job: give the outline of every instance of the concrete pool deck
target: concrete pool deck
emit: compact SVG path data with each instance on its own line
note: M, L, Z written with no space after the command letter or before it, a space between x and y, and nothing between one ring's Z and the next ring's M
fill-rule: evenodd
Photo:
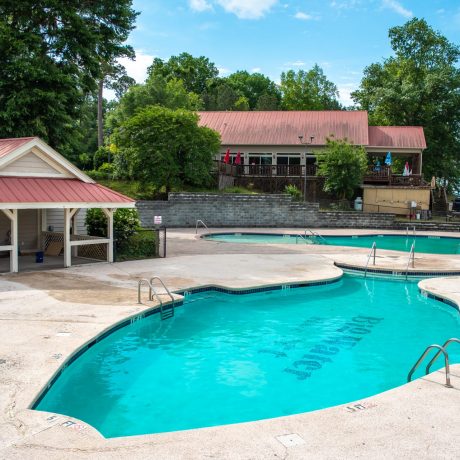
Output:
M168 258L110 264L96 264L57 270L0 276L0 459L131 458L175 459L222 458L226 459L311 458L457 458L460 451L460 365L451 366L453 390L443 387L443 374L439 371L409 384L360 401L319 411L262 421L164 434L105 439L86 423L64 416L29 410L29 406L40 390L72 352L116 322L145 310L149 306L137 304L137 278L158 275L174 290L199 285L216 284L234 288L332 278L341 275L341 270L334 266L334 260L361 262L367 258L368 249L278 245L247 245L204 241L196 237L193 229L168 231ZM460 277L423 280L420 287L460 304ZM420 255L415 266L460 268L460 256ZM380 264L403 264L407 257L393 251L382 251ZM358 230L337 230L330 234L366 233ZM253 231L281 232L279 229L258 229Z

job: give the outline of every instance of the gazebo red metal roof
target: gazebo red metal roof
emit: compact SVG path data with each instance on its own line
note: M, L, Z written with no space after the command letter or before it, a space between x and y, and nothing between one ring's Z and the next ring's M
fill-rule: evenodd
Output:
M95 183L86 183L78 179L41 178L25 177L0 177L0 203L9 203L13 204L20 203L81 203L132 204L135 200Z
M25 137L21 138L14 138L0 139L0 157L2 157L6 155L20 147L20 146L29 142L33 139L36 139L33 137Z

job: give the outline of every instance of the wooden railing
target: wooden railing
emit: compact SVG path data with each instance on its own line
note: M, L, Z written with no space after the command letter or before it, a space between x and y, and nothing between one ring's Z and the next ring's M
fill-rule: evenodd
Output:
M277 176L281 177L296 176L304 176L306 170L307 176L316 176L317 170L316 165L252 165L254 164L246 165L227 164L221 161L217 161L217 167L219 174L229 175L234 177L243 176L249 176L268 177Z
M228 164L218 160L216 163L219 174L234 177L304 177L306 171L306 176L318 176L318 171L317 165L250 165L242 165ZM372 167L366 173L363 179L363 183L370 183L386 185L413 186L418 186L423 185L422 175L414 174L407 176L400 174L393 174L389 166L384 165L378 168Z

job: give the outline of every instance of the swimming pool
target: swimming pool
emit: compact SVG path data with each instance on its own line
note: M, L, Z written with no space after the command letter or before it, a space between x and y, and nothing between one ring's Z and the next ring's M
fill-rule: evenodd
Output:
M34 408L76 417L92 425L107 437L112 437L171 431L257 420L319 409L367 397L405 383L409 369L428 344L441 342L460 333L460 313L451 306L421 295L415 283L344 275L342 279L331 284L273 290L236 295L223 292L207 291L190 294L171 320L161 321L158 314L137 320L103 338L67 366ZM450 354L452 363L460 361L460 351L453 346Z
M417 235L415 237L411 234L407 235L396 235L380 234L368 235L336 236L324 235L320 237L311 235L305 239L303 233L297 234L273 234L251 233L218 233L204 236L205 239L222 242L241 243L296 244L320 244L357 247L370 248L375 240L378 249L385 249L403 251L409 251L415 238L416 246L416 252L440 254L460 254L460 238Z

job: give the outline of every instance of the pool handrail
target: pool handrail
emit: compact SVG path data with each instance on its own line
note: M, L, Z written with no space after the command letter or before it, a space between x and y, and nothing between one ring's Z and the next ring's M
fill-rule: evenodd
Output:
M365 272L364 276L367 277L367 272L370 259L373 254L373 265L375 266L376 251L377 247L376 242L374 241L371 247L371 249L368 255L368 256L365 268Z
M431 366L433 365L436 360L437 360L441 353L441 351L438 351L435 355L430 361L426 367L426 373L427 375L430 371ZM460 345L460 339L458 338L449 338L442 346L443 349L444 347L445 351L450 344L451 343L459 343Z
M306 234L305 236L299 233L295 235L296 239L296 244L298 244L298 239L299 237L305 241L305 244L307 244L307 238Z
M411 382L412 376L430 350L434 348L438 349L440 351L437 353L444 353L445 364L446 382L445 386L448 388L453 388L450 382L450 375L449 358L448 354L445 349L445 348L437 344L433 344L428 346L414 365L410 371L407 378L407 383Z
M307 229L304 230L305 238L307 238L307 231L310 232L311 235L320 238L325 243L327 243L326 239L324 238L318 233L307 228Z
M150 280L143 278L138 281L138 304L142 304L141 299L141 287L146 284L149 288L149 301L156 299L160 305L160 309L161 319L163 320L168 318L174 316L175 308L175 299L174 297L164 283L158 276L153 276ZM153 281L159 281L172 301L170 305L172 306L165 310L163 302L159 296L153 285Z
M405 281L408 278L409 266L412 260L412 268L415 268L415 240L414 240L411 246L410 252L409 253L409 257L406 268L406 272Z
M200 224L205 228L208 230L210 229L208 227L201 219L197 219L196 222L196 230L195 234L199 233L198 232L198 225Z

